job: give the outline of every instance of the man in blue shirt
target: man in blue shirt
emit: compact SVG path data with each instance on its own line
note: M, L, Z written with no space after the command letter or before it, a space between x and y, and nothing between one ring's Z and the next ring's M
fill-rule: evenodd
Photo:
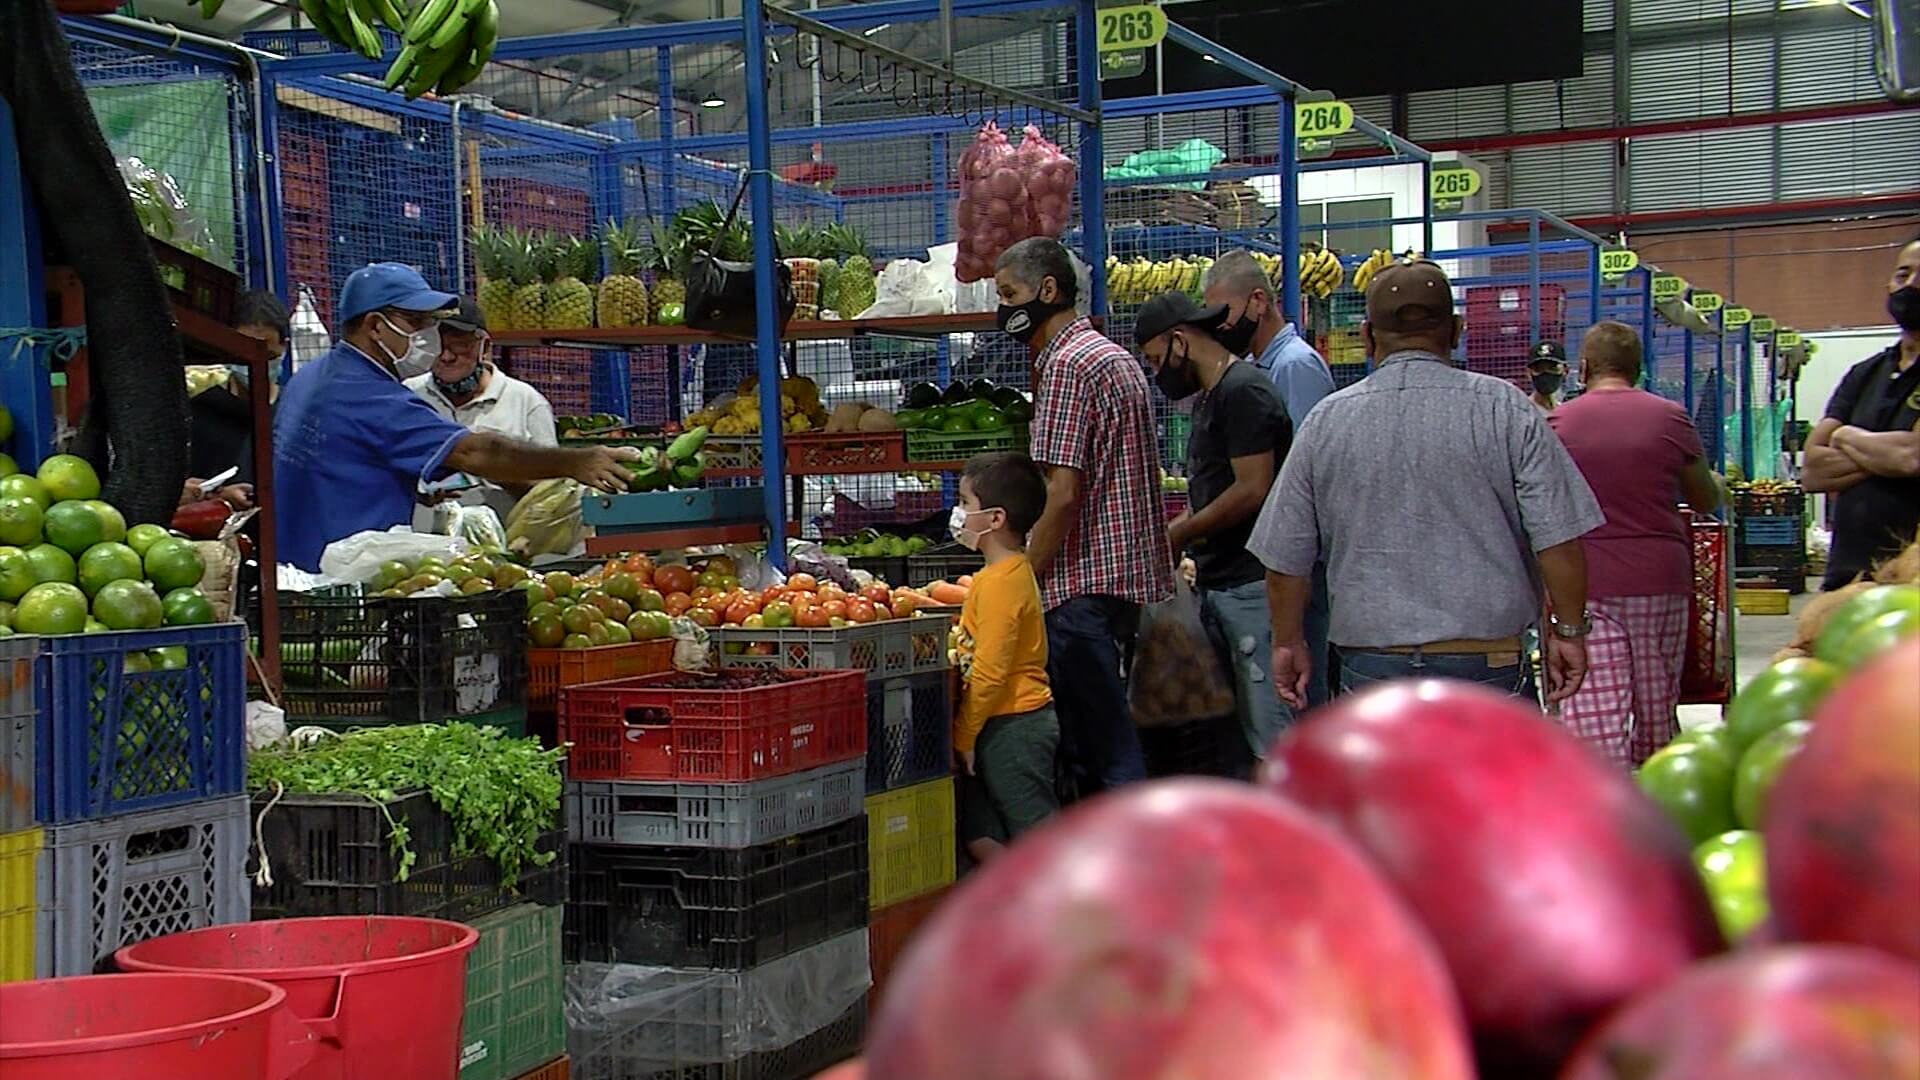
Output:
M1279 304L1278 291L1252 256L1242 248L1225 253L1211 265L1204 278L1204 301L1208 306L1223 305L1228 309L1218 340L1236 355L1247 357L1272 379L1295 431L1300 430L1312 408L1336 389L1329 367L1319 353L1301 336ZM1305 636L1314 658L1308 691L1308 706L1323 704L1329 696L1326 672L1332 669L1327 650L1330 609L1325 563L1315 566L1312 591L1305 619Z
M382 531L410 522L422 485L461 472L506 485L526 486L548 478L567 477L603 491L625 491L629 477L621 462L638 458L634 449L551 449L490 433L472 431L440 416L401 380L429 370L439 355L438 321L457 302L455 295L431 289L418 272L399 263L378 263L350 274L339 297L340 338L328 353L297 371L280 395L274 423L274 479L279 560L315 572L327 545L366 530Z

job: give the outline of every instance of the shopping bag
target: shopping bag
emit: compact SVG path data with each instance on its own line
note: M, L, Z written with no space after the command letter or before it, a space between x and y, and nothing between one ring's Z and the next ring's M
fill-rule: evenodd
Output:
M1176 580L1172 598L1145 607L1142 611L1129 681L1129 706L1135 725L1142 727L1158 727L1184 724L1231 713L1235 705L1233 684L1203 624L1198 596L1184 580Z

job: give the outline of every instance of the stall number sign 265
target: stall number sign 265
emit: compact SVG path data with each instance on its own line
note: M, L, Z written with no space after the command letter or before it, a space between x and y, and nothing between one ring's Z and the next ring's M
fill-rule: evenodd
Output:
M1160 43L1165 36L1167 25L1166 17L1159 7L1150 5L1103 8L1096 12L1099 51L1105 52L1152 47Z

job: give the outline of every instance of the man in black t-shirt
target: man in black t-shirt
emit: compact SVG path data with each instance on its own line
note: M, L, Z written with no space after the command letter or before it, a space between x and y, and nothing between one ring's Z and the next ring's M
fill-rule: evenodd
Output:
M1841 589L1862 574L1871 574L1876 563L1898 554L1920 531L1920 352L1920 238L1902 248L1889 281L1887 310L1902 332L1898 343L1850 368L1831 398L1824 418L1814 427L1808 441L1802 480L1808 491L1827 492L1834 499L1833 536L1824 588Z
M1150 300L1138 313L1134 338L1161 391L1172 401L1194 397L1187 461L1189 509L1168 525L1172 549L1192 551L1204 616L1225 643L1233 676L1240 724L1255 758L1262 758L1292 716L1275 691L1271 671L1271 628L1263 566L1245 545L1292 440L1293 430L1283 403L1266 373L1239 359L1214 337L1225 314L1225 305L1203 308L1185 293L1169 292Z

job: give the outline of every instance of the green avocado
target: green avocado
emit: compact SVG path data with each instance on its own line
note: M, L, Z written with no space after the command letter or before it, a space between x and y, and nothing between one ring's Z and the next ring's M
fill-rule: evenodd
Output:
M1015 424L1026 423L1030 421L1032 416L1032 404L1024 400L1020 400L1004 406L1002 411L1009 422Z
M1008 428L1008 420L1002 411L982 402L985 407L979 408L971 412L969 417L974 429L985 432L997 432Z
M947 415L939 430L945 433L965 433L975 430L975 426L970 415L964 412L954 412Z

